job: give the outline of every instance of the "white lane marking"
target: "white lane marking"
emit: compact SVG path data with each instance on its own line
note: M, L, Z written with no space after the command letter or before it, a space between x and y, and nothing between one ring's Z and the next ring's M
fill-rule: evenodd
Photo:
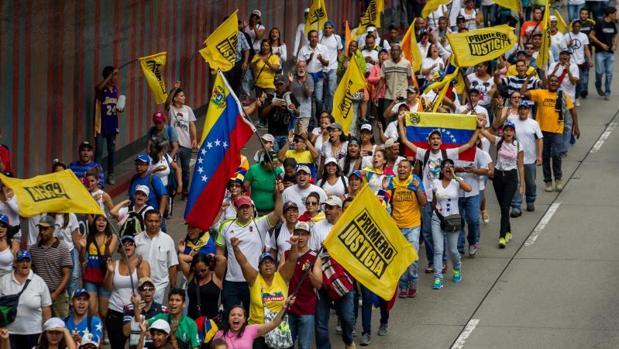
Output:
M548 210L534 229L532 234L527 240L524 245L526 246L530 246L534 244L544 228L549 222L558 209L561 203L557 202L552 204L551 205Z
M613 131L617 125L617 122L612 121L607 127L606 130L602 133L593 147L590 151L590 153L596 153L600 150L604 143Z
M473 331L474 331L480 320L478 319L471 319L467 324L462 332L455 342L452 346L451 349L461 349L463 348L466 341Z

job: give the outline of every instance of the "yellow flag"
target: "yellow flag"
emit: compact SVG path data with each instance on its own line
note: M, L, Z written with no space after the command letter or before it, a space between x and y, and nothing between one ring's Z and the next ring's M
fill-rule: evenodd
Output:
M167 93L165 83L163 79L163 73L166 63L167 52L161 52L149 56L141 57L138 59L147 83L153 94L156 104L161 104L165 102L167 98Z
M349 25L348 21L345 21L345 42L344 55L347 56L348 56L348 52L350 43L352 40L352 36Z
M422 11L422 18L426 18L440 6L448 3L452 0L429 0L423 8Z
M458 67L468 67L497 58L514 47L518 42L513 28L506 25L500 25L487 28L478 29L467 32L453 34L448 32L447 36L453 52L455 56Z
M545 0L545 5L542 22L542 28L541 32L542 36L541 44L536 62L537 67L543 70L545 70L548 66L550 50L550 34L548 29L550 26L550 8L549 4L550 0Z
M521 8L520 5L521 0L494 0L494 3L498 5L509 9L516 12L516 13L520 13Z
M310 30L315 30L319 31L324 28L324 24L328 19L327 11L324 0L313 0L306 20L305 29L304 28L306 37Z
M411 24L405 34L401 42L401 48L402 52L406 59L410 62L412 67L415 72L420 70L422 61L422 57L416 38L414 26L416 18Z
M323 243L329 254L333 258L347 270L355 279L381 298L388 300L392 298L401 275L418 257L410 242L406 240L393 220L382 206L366 183L361 189L351 204L338 220Z
M558 10L556 8L554 11L554 14L557 18L557 27L558 31L562 33L566 33L567 29L567 25L565 21Z
M342 126L344 134L348 135L353 119L353 101L352 101L354 94L366 87L366 81L363 73L359 67L356 59L350 59L349 64L334 94L332 111L334 119Z
M361 17L360 22L357 28L357 33L365 33L368 26L372 25L377 28L381 28L381 16L384 9L384 0L371 0L363 16Z
M211 69L215 71L219 69L225 72L231 70L234 66L236 62L237 56L238 26L237 10L232 14L219 26L213 32L204 42L206 46L198 51L204 59L210 66Z
M16 196L19 208L19 215L25 217L31 217L38 214L50 212L57 213L72 213L95 214L104 215L104 213L84 185L75 175L72 170L65 170L60 172L56 172L27 179L9 178L0 173L0 179L2 183L13 190Z
M428 85L424 91L424 94L428 93L431 90L438 89L440 88L441 90L438 95L435 99L432 106L432 112L436 112L440 106L448 90L451 85L451 82L455 80L460 75L460 68L453 64L453 58L450 66L448 66L448 73L440 79L432 84Z

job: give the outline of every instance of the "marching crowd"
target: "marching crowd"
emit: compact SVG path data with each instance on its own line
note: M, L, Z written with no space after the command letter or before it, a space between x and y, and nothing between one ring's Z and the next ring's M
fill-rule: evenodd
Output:
M3 184L0 197L0 348L97 348L108 342L112 348L304 348L331 348L330 332L337 331L346 348L355 348L356 322L361 317L358 345L369 346L372 337L371 308L381 309L377 336L388 336L389 313L396 299L415 298L418 291L454 287L464 279L464 257L480 254L480 226L490 223L487 188L491 185L501 210L495 228L498 248L505 249L519 229L513 219L536 209L536 170L541 165L545 192L563 190L562 160L580 135L578 105L589 96L588 74L594 68L596 93L609 100L615 50L617 46L616 9L603 1L568 0L569 28L561 33L556 16L550 18L550 28L542 27L543 8L527 0L520 15L487 1L453 0L421 19L421 1L393 1L392 24L382 31L370 25L362 32L353 31L353 40L347 44L331 19L319 30L305 30L304 23L286 37L295 37L289 51L279 29L262 26L260 9L252 11L248 20L239 22L236 66L225 75L258 127L263 148L242 158L237 172L229 180L218 218L209 231L188 224L185 238L175 241L167 232L166 220L182 215L174 210L174 201L186 200L190 184L190 160L198 145L196 118L179 81L175 83L163 110L153 113L146 152L136 157L127 200L116 203L105 191L105 184L114 184L114 155L120 105L117 68L107 66L97 87L96 144L84 140L79 147L79 159L69 164L54 160L51 172L72 169L107 215L103 216L50 212L27 218L18 216L19 198ZM425 249L424 257L410 265L401 278L394 299L381 299L355 280L323 249L322 242L364 184L368 185L415 250ZM444 129L430 130L424 147L407 139L406 120L435 106L439 92L425 87L445 76L452 52L446 35L505 23L519 28L519 43L501 57L464 69L465 91L450 88L438 107L441 112L477 116L477 128L469 140L455 148L440 147L449 136ZM352 59L366 75L367 85L352 98L353 122L348 136L332 116L334 92ZM402 33L415 17L414 28L423 59L420 70L414 71L400 44ZM551 32L550 65L537 66L543 31ZM8 150L2 147L0 169L10 177ZM434 275L432 285L418 284L420 270ZM458 154L475 149L473 159L463 161ZM328 323L333 307L338 318L335 328ZM109 155L105 167L101 164L104 142ZM5 310L17 311L13 320L6 314Z

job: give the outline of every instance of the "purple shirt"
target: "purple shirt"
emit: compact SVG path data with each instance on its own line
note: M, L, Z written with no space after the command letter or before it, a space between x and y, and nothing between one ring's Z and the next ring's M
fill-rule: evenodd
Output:
M116 135L118 132L118 116L116 107L119 94L118 88L115 86L111 87L105 86L101 92L99 98L101 105L101 134L106 135Z

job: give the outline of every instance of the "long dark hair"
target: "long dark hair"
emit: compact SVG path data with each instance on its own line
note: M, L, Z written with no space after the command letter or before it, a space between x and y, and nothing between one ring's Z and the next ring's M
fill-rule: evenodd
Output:
M277 44L276 47L282 46L281 45L281 29L280 31L278 27L273 27L269 32L269 38L268 36L269 41L271 44L271 48L273 47L273 43L271 41L271 36L274 30L277 30L279 34L279 36L277 40Z
M96 221L99 217L103 217L106 221L106 226L104 232L105 236L108 237L112 235L111 226L110 228L110 223L105 216L101 215L95 215L93 220L89 227L88 233L86 237L87 242L86 243L86 250L88 253L90 244L94 243L96 250L97 255L101 261L100 266L104 273L107 268L104 260L103 262L103 257L100 253L100 246L97 244L96 239L97 230L96 227ZM106 253L111 253L111 251L106 251Z
M223 321L223 337L225 338L230 331L230 323L229 319L231 311L236 308L242 309L244 314L245 318L244 324L241 327L237 335L237 338L241 338L248 323L247 314L246 310L245 309L242 305L233 305L230 309L228 313L228 315L226 321Z
M350 153L347 149L346 157L345 155L344 162L344 166L342 170L343 175L344 174L348 174L350 171L351 164L351 160L357 161L361 159L362 159L362 157L359 149L359 157L355 159L350 158ZM356 144L360 147L360 143L359 141L355 139L357 143L351 143L352 138L350 138L348 142L348 147L352 144ZM360 170L360 165L359 168L355 168Z
M326 182L328 178L327 165L325 165L322 172L321 181L319 185L322 189L322 187ZM336 172L335 174L336 178L342 177L341 176L341 170L339 165L336 161L335 165L336 167Z
M210 271L214 271L216 262L215 255L211 253L207 255L202 253L197 253L193 258L191 263L190 266L190 270L192 281L196 281L196 265L199 263L203 263L208 267Z
M444 168L448 163L452 165L452 166L454 165L454 161L448 158L442 160L440 165L441 171L439 174L439 178L441 181L444 177L442 171Z

